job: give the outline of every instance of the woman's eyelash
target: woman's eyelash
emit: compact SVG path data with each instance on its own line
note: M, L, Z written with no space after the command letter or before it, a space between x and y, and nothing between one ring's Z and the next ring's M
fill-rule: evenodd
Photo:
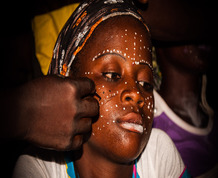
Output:
M120 79L121 79L121 75L115 72L103 72L102 74L104 78L108 81L116 81Z
M138 84L142 86L146 91L152 91L153 89L153 85L150 84L150 83L143 81L138 81Z
M103 72L102 74L105 79L110 82L115 82L119 80L120 78L121 80L121 75L115 72ZM143 81L137 81L138 84L142 87L143 87L144 90L148 91L152 91L153 89L153 85L147 82Z

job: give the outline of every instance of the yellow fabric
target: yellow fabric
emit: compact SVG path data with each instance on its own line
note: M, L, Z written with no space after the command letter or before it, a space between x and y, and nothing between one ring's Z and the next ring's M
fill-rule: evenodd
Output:
M76 3L71 5L66 6L54 11L41 15L35 16L32 22L32 29L34 34L35 42L35 48L36 56L38 60L43 74L46 75L48 71L50 63L52 58L53 50L57 37L63 26L67 20L80 3Z

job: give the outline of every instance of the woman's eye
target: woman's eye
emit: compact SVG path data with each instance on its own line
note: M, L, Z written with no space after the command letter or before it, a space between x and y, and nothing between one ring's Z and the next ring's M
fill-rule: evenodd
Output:
M104 78L108 81L116 81L120 79L121 77L121 75L117 73L113 72L104 72L103 74Z
M138 81L138 84L142 86L146 91L152 91L153 89L153 87L150 83L142 81Z

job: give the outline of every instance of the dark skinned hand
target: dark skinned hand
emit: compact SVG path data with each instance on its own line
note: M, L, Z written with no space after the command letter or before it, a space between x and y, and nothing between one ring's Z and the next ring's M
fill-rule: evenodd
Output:
M15 91L12 96L8 97L5 100L3 108L6 108L7 104L12 105L10 113L2 110L1 113L6 116L7 121L1 126L5 125L7 129L3 129L1 135L7 135L14 138L19 137L40 147L57 150L74 150L79 148L83 144L85 136L91 133L93 118L98 115L98 101L93 97L95 90L94 82L87 78L77 79L63 78L55 76L44 76L44 77L34 80L28 83Z

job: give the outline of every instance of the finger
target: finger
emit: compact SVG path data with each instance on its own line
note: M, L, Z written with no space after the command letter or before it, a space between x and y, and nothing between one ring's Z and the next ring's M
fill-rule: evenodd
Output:
M81 100L81 102L79 104L77 112L77 117L82 118L88 117L86 118L94 117L98 116L99 112L99 105L98 101L94 98L89 96L90 97L87 97Z
M75 129L75 134L79 134L83 135L88 133L92 131L92 119L90 118L80 118L77 123L77 125Z
M95 91L95 84L91 79L87 78L79 78L81 79L77 79L76 81L73 81L73 83L75 86L76 87L78 96L82 98L89 95L93 94Z
M77 127L75 131L75 135L73 136L71 140L71 144L68 146L68 150L72 150L79 149L82 145L85 142L89 139L92 131L92 119L90 118L82 118L78 121L77 126Z
M83 143L83 135L76 135L74 136L73 136L70 143L65 149L65 151L75 150L73 151L78 150L81 148L81 147Z

